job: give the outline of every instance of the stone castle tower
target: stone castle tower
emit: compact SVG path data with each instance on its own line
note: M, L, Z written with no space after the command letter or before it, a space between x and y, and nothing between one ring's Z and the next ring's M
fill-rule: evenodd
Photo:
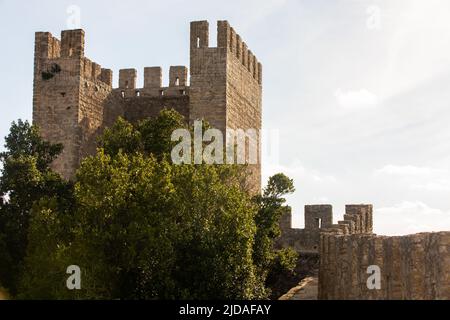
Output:
M85 34L83 30L62 30L61 41L48 32L37 32L35 38L34 86L33 105L33 123L39 126L44 139L64 145L64 151L53 165L55 170L68 179L72 178L82 159L96 151L96 138L120 116L132 122L157 115L164 108L174 109L183 115L187 121L192 122L198 119L205 119L214 127L225 133L225 129L261 130L262 102L262 66L253 54L227 21L218 21L217 26L217 47L209 47L209 25L207 21L190 22L190 79L188 79L188 68L183 66L171 66L169 74L169 87L162 87L162 71L160 67L149 67L144 69L144 88L136 88L137 69L119 70L119 88L113 88L112 71L104 68L84 56ZM258 164L250 166L250 187L255 191L260 190L261 182L260 152L258 151Z

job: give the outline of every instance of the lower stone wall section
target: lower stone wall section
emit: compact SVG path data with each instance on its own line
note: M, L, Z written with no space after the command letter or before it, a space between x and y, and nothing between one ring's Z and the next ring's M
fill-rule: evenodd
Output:
M319 299L328 300L370 300L374 299L387 300L419 300L450 299L450 232L441 232L439 233L427 233L398 237L391 237L359 234L349 235L335 235L322 233L320 243ZM368 290L367 281L371 274L367 274L367 268L372 265L379 266L381 271L381 289Z

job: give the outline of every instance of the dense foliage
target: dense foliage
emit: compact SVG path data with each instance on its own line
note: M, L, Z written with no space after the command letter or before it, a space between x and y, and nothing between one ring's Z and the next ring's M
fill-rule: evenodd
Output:
M45 198L52 199L59 211L63 212L72 206L72 186L58 175L49 169L50 164L62 150L62 145L52 145L40 139L37 129L26 122L18 121L17 123L13 123L5 145L6 151L0 154L0 159L2 166L0 184L0 278L3 285L9 289L12 294L17 293L21 273L28 246L28 237L33 205Z
M3 165L0 188L0 286L6 287L12 295L19 298L43 299L259 299L268 297L270 281L274 273L293 268L296 257L292 251L274 251L272 242L279 235L278 222L284 203L283 196L294 191L292 180L281 174L272 177L262 195L252 198L244 189L242 182L246 171L242 166L224 165L173 165L170 160L170 153L175 143L169 139L173 130L186 126L181 116L174 111L163 110L159 116L133 125L121 119L101 137L96 155L87 158L82 162L74 182L67 182L50 169L50 164L61 152L63 146L50 144L41 140L36 128L20 121L13 124L0 160ZM66 287L66 267L77 264L82 269L82 290L69 291Z

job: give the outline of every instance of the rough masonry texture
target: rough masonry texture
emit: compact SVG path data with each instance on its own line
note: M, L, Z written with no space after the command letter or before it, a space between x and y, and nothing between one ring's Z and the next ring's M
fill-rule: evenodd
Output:
M299 254L312 253L318 253L320 257L318 292L318 299L349 300L365 299L396 300L401 299L412 300L450 299L450 232L428 233L396 237L378 236L373 233L373 205L347 205L343 221L333 224L332 206L328 205L305 206L305 229L293 229L291 225L292 215L289 208L280 220L281 236L276 243L278 248L293 247ZM380 270L380 289L372 290L367 286L367 281L371 275L368 271L368 266L378 266Z
M372 234L372 229L373 209L372 205L347 205L343 221L339 221L337 224L333 224L333 211L331 205L307 205L305 208L305 229L300 229L292 228L292 213L290 208L287 208L285 213L280 220L281 237L277 241L277 247L291 247L300 253L319 253L320 237L322 232L332 232L340 234Z
M323 233L320 248L319 299L341 299L416 300L423 300L450 299L450 232L443 232L439 233L428 233L399 237L391 237L371 235L340 235ZM381 290L369 290L367 284L368 277L367 268L372 265L380 266L381 275Z
M258 135L261 128L262 106L262 65L227 21L218 21L217 26L217 47L209 47L209 25L207 21L191 22L190 31L190 80L187 66L170 66L168 88L162 85L162 69L158 67L149 67L144 69L144 88L136 88L137 70L133 69L119 70L119 88L113 88L112 71L104 68L84 56L85 34L83 30L62 30L61 41L48 32L37 32L35 36L35 56L33 110L33 123L39 126L44 139L64 145L64 151L53 165L55 170L69 180L73 177L83 158L96 152L96 138L120 116L132 122L155 116L164 108L174 109L180 113L191 123L196 120L204 119L224 134L226 129L254 129ZM260 150L258 150L258 164L250 165L249 188L255 192L259 192L261 188Z

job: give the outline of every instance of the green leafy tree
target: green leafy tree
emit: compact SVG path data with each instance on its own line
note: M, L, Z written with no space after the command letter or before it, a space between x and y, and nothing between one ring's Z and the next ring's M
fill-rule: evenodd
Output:
M110 129L106 131L100 142L104 149L100 149L96 156L86 159L79 170L75 192L79 206L75 218L79 224L76 229L77 260L87 271L84 290L86 297L117 298L174 298L199 299L203 298L246 299L262 297L263 287L258 281L252 255L255 230L254 218L255 206L246 192L241 189L238 176L243 172L239 168L231 166L218 166L172 165L168 159L175 142L169 141L172 131L186 125L178 113L165 109L157 118L145 120L134 126L121 119ZM128 148L132 144L138 148Z
M153 157L146 157L140 154L127 155L120 152L114 158L100 151L97 155L86 160L80 169L76 189L76 196L79 206L75 219L78 223L75 241L79 255L75 260L85 271L84 291L87 297L138 299L173 298L199 299L204 298L253 298L257 287L251 253L253 243L254 229L252 203L247 195L236 186L230 186L223 181L215 166L174 166L165 160L158 161Z
M143 150L145 154L151 154L159 160L166 156L169 156L173 148L178 142L171 141L172 132L177 129L188 128L183 117L177 112L171 109L164 109L158 117L150 118L140 121L137 127L137 131L141 133L142 139Z
M144 119L134 126L124 119L120 117L112 127L105 130L104 134L99 139L100 145L104 150L106 154L113 156L117 155L121 151L126 154L141 153L147 155L151 154L159 160L163 157L169 155L177 142L171 141L172 132L177 129L184 128L188 128L183 117L177 112L171 109L163 109L158 117Z
M164 109L159 116L133 125L120 118L100 139L96 155L86 158L77 173L75 185L63 180L49 168L50 164L62 150L60 145L52 145L40 139L36 128L22 122L13 125L7 139L6 152L1 155L3 167L0 189L3 200L0 207L0 278L15 297L29 299L257 299L268 298L271 274L291 267L295 257L290 251L274 251L272 242L279 235L278 222L285 200L283 196L294 191L292 180L280 174L272 177L262 196L251 198L243 186L245 167L230 165L173 165L170 160L170 153L176 142L170 140L173 130L187 127L182 117L174 111ZM70 265L79 265L82 271L82 291L68 291L65 285L66 269Z
M286 199L283 197L295 191L293 180L280 173L269 178L268 184L263 191L262 195L255 198L256 202L260 205L255 217L256 227L255 244L253 250L253 257L259 274L266 287L270 290L270 285L273 284L277 274L287 271L292 271L295 267L297 259L297 255L292 249L274 250L274 242L280 235L279 221L284 212ZM269 290L266 294L270 294Z
M71 261L71 241L73 238L71 229L73 220L73 216L64 212L56 197L50 198L43 197L40 201L35 203L33 207L28 230L28 244L23 265L23 271L20 278L17 298L22 299L68 299L76 297L76 292L71 292L66 289L66 280L68 276L66 272L67 267L73 264Z
M142 140L140 132L136 131L132 124L128 122L120 116L118 119L112 127L113 128L107 128L99 139L101 147L105 150L105 153L113 156L117 155L120 151L131 154L131 153L140 152L143 150Z
M71 206L71 185L50 169L50 164L62 152L62 145L51 144L42 140L39 135L38 129L27 122L19 121L11 126L10 134L6 137L5 152L0 153L0 161L2 166L0 184L0 196L2 200L0 204L0 246L4 247L3 256L0 260L0 278L3 284L14 296L17 292L18 285L28 244L28 231L33 205L43 197L49 196L61 199L61 205L67 207Z

